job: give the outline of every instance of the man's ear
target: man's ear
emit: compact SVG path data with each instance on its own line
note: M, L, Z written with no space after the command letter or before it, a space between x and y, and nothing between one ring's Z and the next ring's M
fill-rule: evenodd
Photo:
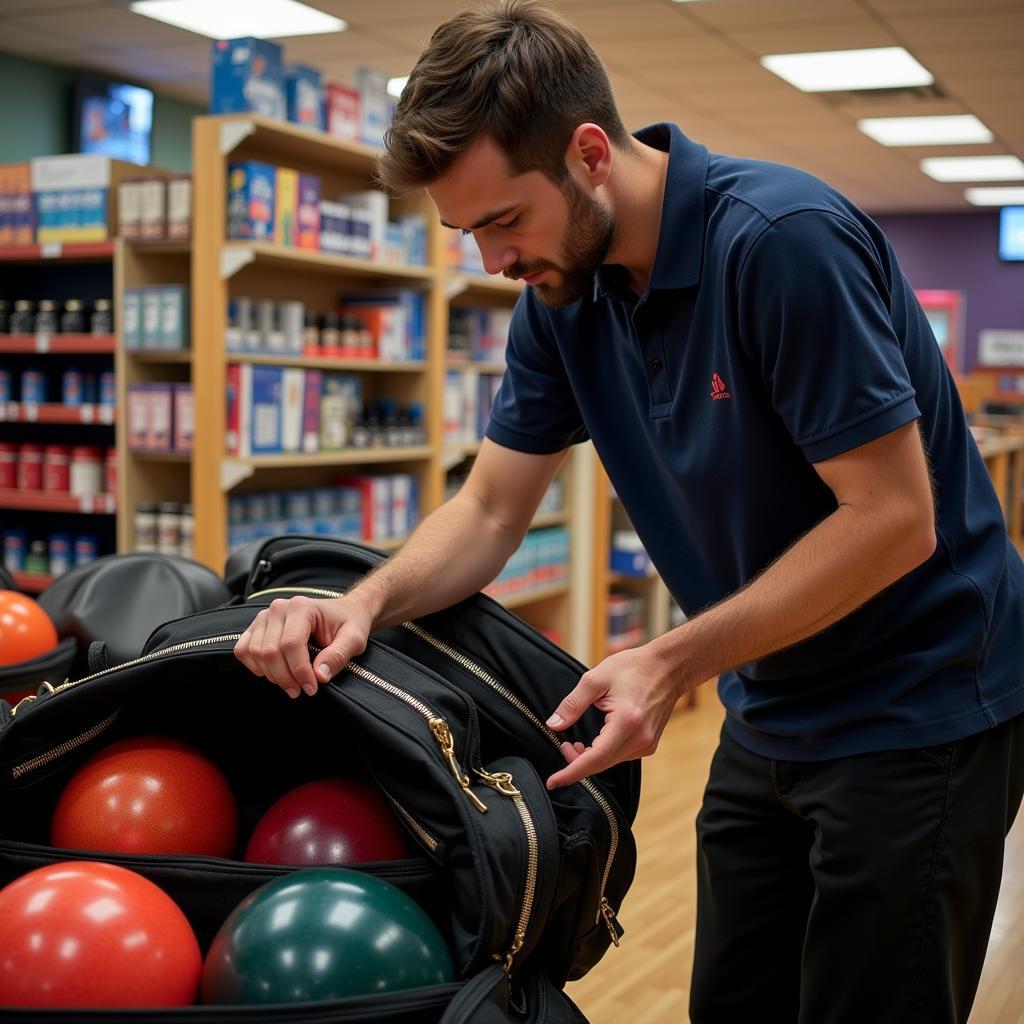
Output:
M565 154L566 165L571 175L582 185L586 183L591 190L604 184L610 174L613 148L607 135L601 127L593 123L583 123L575 129Z

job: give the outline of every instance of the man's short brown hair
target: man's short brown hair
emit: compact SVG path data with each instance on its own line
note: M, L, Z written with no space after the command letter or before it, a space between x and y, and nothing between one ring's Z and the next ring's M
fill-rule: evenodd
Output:
M437 28L413 69L397 105L394 122L385 135L386 150L378 162L377 177L384 187L397 194L417 190L440 178L478 137L490 136L508 156L514 174L538 169L558 184L566 177L565 151L579 123L597 123L620 149L629 147L630 138L617 111L606 72L590 45L575 27L538 0L505 0L462 12Z

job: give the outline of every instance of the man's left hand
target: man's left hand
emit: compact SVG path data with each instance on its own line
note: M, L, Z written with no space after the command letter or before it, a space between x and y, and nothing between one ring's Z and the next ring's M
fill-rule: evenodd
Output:
M578 684L560 703L547 723L556 733L573 725L589 707L593 706L605 712L604 725L589 747L580 742L562 743L561 749L569 765L548 778L547 788L552 789L567 785L619 763L651 754L656 750L661 735L679 697L685 690L678 679L673 678L664 660L647 645L613 654L582 676Z

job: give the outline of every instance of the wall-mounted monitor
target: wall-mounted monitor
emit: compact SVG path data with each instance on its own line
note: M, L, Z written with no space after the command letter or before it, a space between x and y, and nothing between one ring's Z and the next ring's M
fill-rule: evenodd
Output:
M99 154L143 165L150 162L153 115L153 92L149 89L93 75L83 73L75 80L72 123L72 149L77 152Z
M1001 207L1000 214L999 243L999 257L1005 261L1024 261L1024 206Z

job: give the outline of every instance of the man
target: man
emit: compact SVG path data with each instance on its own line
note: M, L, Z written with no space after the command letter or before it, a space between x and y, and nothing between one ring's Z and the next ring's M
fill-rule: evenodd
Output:
M789 168L709 154L670 124L629 135L622 126L602 67L581 35L535 0L513 2L455 17L436 31L403 92L380 166L381 182L398 193L426 188L444 224L473 232L488 271L528 282L513 317L506 375L474 470L458 495L428 517L399 554L340 600L274 602L238 643L238 658L296 697L335 675L376 630L451 604L486 585L516 548L568 447L590 436L656 566L691 619L666 635L602 661L557 706L549 724L564 730L591 704L605 711L605 725L589 746L563 744L567 765L547 782L557 787L620 761L652 754L678 696L716 674L727 715L698 822L698 921L690 1013L694 1022L776 1021L805 1024L965 1022L977 986L999 886L1004 837L1020 803L1024 765L1024 564L1008 542L999 506L938 348L891 248L871 220L822 182ZM324 647L310 665L308 637Z

